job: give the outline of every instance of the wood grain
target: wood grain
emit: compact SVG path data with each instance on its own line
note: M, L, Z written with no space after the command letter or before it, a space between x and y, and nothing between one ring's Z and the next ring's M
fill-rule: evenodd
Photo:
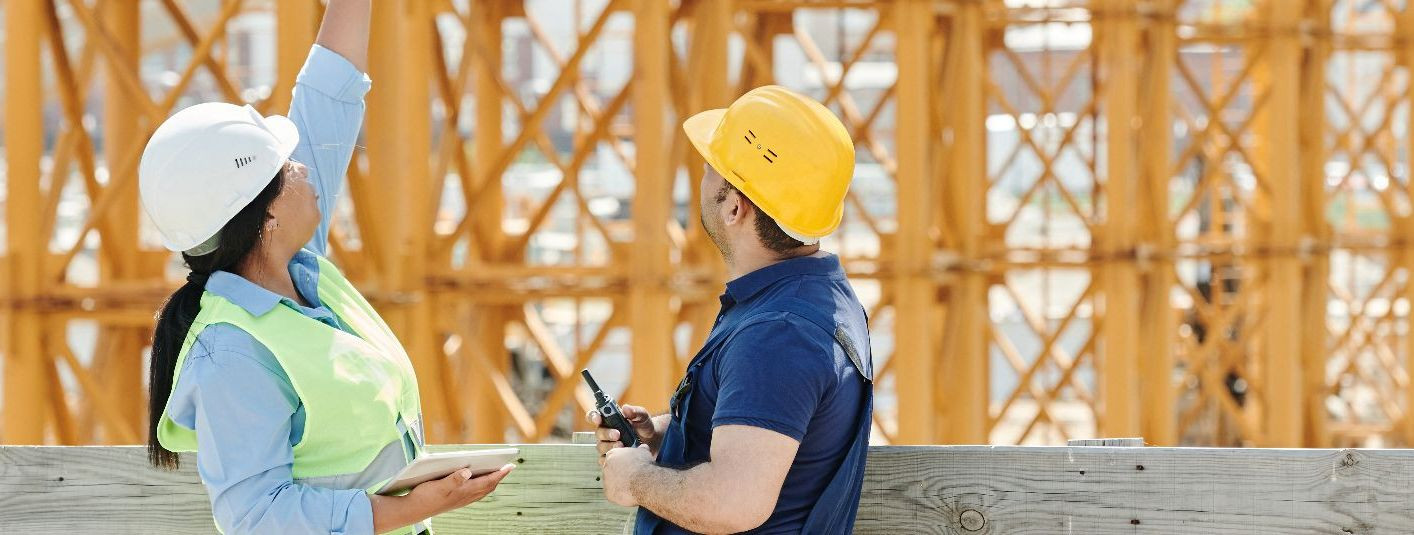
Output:
M1414 450L1306 450L1100 447L967 447L877 447L872 449L856 529L861 533L1038 534L1200 533L1211 534L1329 534L1414 533Z
M1144 439L1139 437L1133 437L1131 438L1110 438L1088 439L1072 439L1067 441L1067 446L1097 446L1120 447L1144 447Z
M957 447L872 447L856 528L857 533L1037 534L1198 533L1235 534L1375 534L1414 533L1414 450L1309 450L1087 447ZM171 474L149 468L140 447L0 447L0 533L214 534L207 496L195 473L193 456L184 457L185 469ZM434 520L439 533L624 533L633 510L609 505L602 498L593 448L585 445L522 445L517 469L490 498ZM434 446L436 451L495 447L499 446Z

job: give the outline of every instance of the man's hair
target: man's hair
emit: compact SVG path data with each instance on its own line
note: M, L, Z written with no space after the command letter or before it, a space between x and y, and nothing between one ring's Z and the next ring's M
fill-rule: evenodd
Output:
M759 208L747 195L741 194L742 198L753 207L756 213L756 218L754 226L758 238L767 249L778 254L786 254L806 244L786 234L772 217ZM725 201L727 194L731 191L741 192L729 183L718 190L716 197L717 205Z

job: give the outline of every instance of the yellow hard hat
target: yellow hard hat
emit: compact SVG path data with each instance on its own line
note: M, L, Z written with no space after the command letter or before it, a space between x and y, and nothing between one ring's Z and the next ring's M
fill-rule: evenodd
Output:
M816 101L779 86L770 85L757 88L740 97L727 108L704 111L687 119L682 126L688 138L707 163L777 223L788 235L807 244L813 243L836 230L842 219L844 202L852 176L855 162L854 146L848 131L833 113Z

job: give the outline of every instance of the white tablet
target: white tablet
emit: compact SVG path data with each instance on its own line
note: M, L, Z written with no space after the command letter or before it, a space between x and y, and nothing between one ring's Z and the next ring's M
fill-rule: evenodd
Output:
M516 448L503 448L486 450L449 452L430 454L417 459L402 469L392 480L376 492L381 495L398 493L425 482L445 477L462 468L470 468L474 477L494 472L510 462L520 451Z

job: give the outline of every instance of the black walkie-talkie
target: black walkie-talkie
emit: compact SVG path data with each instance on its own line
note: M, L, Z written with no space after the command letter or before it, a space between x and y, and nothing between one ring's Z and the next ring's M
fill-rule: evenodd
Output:
M617 403L603 392L586 368L581 374L594 395L596 403L596 411L600 414L602 421L601 427L609 428L618 430L620 434L620 440L626 447L638 447L641 443L639 438L629 422L623 415Z

